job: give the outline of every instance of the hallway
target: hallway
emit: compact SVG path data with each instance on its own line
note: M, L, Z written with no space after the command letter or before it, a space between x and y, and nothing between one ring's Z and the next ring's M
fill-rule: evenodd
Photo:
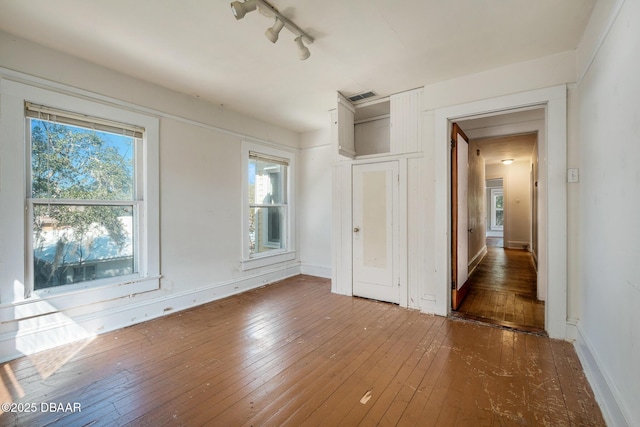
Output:
M492 245L488 238L487 243L488 253L469 278L469 293L457 312L452 313L456 316L530 332L544 332L544 302L536 299L536 273L530 253L522 250L508 249Z

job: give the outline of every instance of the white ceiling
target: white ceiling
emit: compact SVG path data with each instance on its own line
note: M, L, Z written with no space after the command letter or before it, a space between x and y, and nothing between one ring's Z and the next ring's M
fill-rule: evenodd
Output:
M516 161L531 161L533 156L533 152L537 138L537 134L525 134L521 135L514 135L501 137L497 137L481 139L476 141L486 165L500 164L502 160L509 159Z
M258 12L248 13L242 21L234 19L226 0L0 0L0 30L22 37L168 88L219 104L236 111L298 131L317 129L326 125L329 110L335 106L335 91L348 95L370 90L386 95L512 63L575 49L581 37L595 0L296 0L270 0L271 4L315 39L309 60L299 61L291 34L284 30L275 46L263 34L273 21Z

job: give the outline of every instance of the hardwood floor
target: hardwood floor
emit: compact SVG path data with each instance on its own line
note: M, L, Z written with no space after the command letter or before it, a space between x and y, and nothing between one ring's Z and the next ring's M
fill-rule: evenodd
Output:
M544 302L537 299L536 290L536 272L533 266L530 253L524 250L508 249L487 245L488 253L469 278L469 292L458 311L452 314L462 317L531 332L544 333Z
M331 294L329 281L308 276L298 276L279 283L100 336L89 342L73 344L8 362L0 368L0 401L38 405L45 402L81 404L81 412L3 413L0 417L0 425L49 426L97 426L101 425L168 426L302 426L306 425L347 426L499 426L506 425L601 426L605 425L571 343L429 315L390 304Z

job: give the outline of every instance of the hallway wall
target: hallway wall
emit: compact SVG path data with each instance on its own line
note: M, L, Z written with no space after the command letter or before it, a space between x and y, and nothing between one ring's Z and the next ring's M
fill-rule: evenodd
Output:
M640 143L640 111L638 70L640 70L640 1L616 1L619 12L593 60L578 85L579 137L580 143L580 208L578 217L580 237L580 280L578 333L577 344L588 374L600 401L605 403L605 417L610 425L640 425L640 407L637 403L640 395L640 279L640 234L637 217L640 206Z
M505 247L516 249L522 249L526 246L530 246L531 242L531 212L530 189L530 163L526 161L516 161L510 165L496 164L486 166L486 179L503 178L505 210L504 241Z
M470 265L479 260L486 251L486 228L487 208L485 202L485 163L484 158L481 153L479 155L479 147L475 141L469 140L469 176L468 189L468 227L472 230L469 234L468 247L468 259Z

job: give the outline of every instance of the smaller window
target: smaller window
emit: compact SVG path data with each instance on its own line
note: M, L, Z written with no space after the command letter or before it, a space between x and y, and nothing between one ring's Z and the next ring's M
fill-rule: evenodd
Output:
M502 230L504 226L504 205L503 188L491 188L491 230Z
M285 150L243 140L242 149L242 217L243 226L241 267L244 271L294 260L296 256L295 249L295 202L294 198L295 154Z
M249 251L251 255L264 253L275 250L287 250L286 232L288 223L288 193L287 189L289 160L250 151L248 165L249 239Z

